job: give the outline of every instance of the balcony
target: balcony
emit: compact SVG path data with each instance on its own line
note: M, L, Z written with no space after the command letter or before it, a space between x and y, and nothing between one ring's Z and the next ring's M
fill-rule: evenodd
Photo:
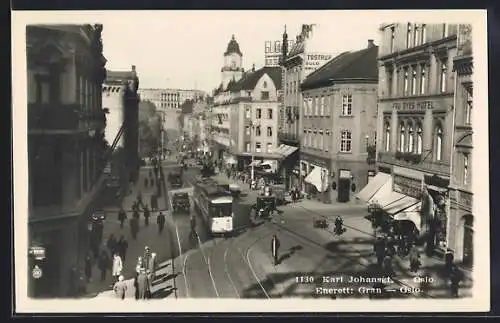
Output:
M439 175L449 176L450 172L450 165L442 162L437 162L429 160L422 161L422 155L418 154L395 152L397 153L387 152L379 152L377 163L383 163L403 167L419 170L423 172L436 174ZM427 158L428 159L432 158L429 155Z

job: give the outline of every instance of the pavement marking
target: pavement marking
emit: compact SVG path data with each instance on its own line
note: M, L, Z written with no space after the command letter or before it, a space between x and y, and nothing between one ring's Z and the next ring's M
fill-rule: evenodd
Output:
M208 271L213 285L216 295L218 298L220 297L218 291L216 287L216 284L211 270L210 259L209 257L207 258L200 238L196 231L197 230L194 230L194 234L196 235L199 245L199 247L205 262L207 266Z
M240 298L240 295L229 272L229 269L227 263L227 257L229 249L229 247L228 246L225 250L224 255L224 268L226 275L228 278L238 298Z

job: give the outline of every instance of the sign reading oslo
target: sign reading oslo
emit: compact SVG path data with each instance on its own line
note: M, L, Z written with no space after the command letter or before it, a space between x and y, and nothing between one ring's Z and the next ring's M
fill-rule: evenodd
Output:
M32 270L32 276L34 279L38 279L41 278L43 273L41 267L40 269L38 265L35 265L33 269Z

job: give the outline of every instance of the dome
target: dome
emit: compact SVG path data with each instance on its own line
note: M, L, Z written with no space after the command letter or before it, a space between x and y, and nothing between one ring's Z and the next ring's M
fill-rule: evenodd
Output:
M224 56L231 55L229 54L235 53L240 54L238 55L242 56L238 42L235 39L235 37L233 33L232 38L228 44L227 48L224 54Z

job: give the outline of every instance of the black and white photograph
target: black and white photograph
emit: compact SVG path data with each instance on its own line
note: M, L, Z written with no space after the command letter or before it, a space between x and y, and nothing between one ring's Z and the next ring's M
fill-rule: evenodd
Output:
M469 312L489 310L490 270L489 250L488 107L486 16L485 10L373 11L160 11L12 12L13 43L14 253L16 311L40 312L266 312L270 311L363 312L423 311Z

